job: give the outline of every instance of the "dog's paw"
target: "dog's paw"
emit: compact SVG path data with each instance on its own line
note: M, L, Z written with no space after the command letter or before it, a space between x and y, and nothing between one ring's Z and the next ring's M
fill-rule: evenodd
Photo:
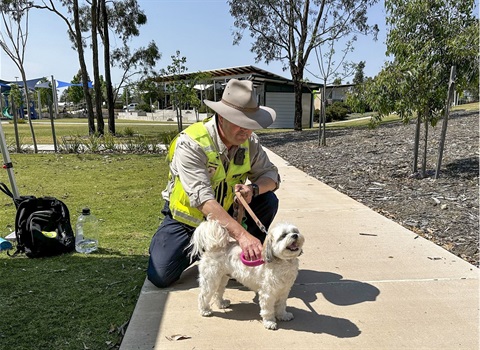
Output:
M294 319L294 315L292 313L288 312L284 312L283 314L277 316L277 319L280 321L289 321L293 319Z
M267 320L263 320L263 324L266 329L273 330L277 330L277 323L275 321Z
M203 309L205 310L200 310L200 312L201 316L206 317L212 316L212 310L210 309Z
M227 308L229 307L231 303L230 300L226 299L223 299L217 302L217 304L218 308L223 309Z

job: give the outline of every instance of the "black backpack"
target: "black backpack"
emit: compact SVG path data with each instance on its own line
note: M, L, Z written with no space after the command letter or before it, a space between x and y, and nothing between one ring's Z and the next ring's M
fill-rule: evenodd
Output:
M12 194L5 184L0 183L0 190L9 196L13 199L17 209L15 221L15 228L17 244L16 251L13 256L22 253L31 258L35 258L53 256L71 252L75 249L75 237L71 226L69 210L65 204L59 199L52 197L46 197L22 196L18 199L14 199Z

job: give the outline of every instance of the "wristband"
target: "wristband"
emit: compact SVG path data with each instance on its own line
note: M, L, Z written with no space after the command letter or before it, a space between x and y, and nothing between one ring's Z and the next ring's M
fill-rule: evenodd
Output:
M248 185L251 186L253 194L253 197L257 197L259 194L259 188L257 184L252 183Z

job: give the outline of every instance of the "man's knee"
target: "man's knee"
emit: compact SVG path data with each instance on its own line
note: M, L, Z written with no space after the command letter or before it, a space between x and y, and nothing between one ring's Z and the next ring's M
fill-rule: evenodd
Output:
M265 192L267 205L269 207L274 214L274 215L277 213L279 205L279 201L278 198L274 192L270 191L266 193Z
M168 287L178 279L165 278L166 276L159 274L156 272L152 272L148 271L147 274L148 280L157 287L160 288L164 288Z
M181 274L189 265L189 258L184 248L188 246L190 238L189 231L186 227L167 215L155 234L152 238L149 251L150 255L147 271L147 277L154 285L160 288L167 287L179 279Z
M147 269L147 277L156 287L161 288L166 288L179 279L181 272L179 273L171 269L163 267L156 266L151 257Z

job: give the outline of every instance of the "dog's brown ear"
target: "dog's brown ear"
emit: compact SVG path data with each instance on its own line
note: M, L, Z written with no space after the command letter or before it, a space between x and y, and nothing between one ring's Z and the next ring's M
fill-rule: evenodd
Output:
M273 247L273 235L269 234L266 237L266 238L263 245L263 251L262 253L264 261L268 263L272 262L274 258Z

